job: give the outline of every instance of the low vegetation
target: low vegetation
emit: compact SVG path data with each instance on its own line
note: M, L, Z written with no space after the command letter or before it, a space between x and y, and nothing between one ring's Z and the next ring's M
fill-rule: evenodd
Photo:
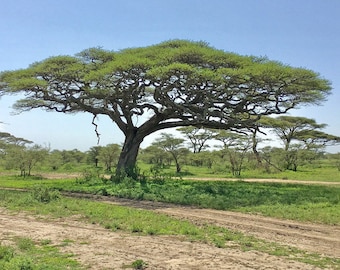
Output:
M2 244L0 241L0 269L7 270L57 270L72 269L76 270L84 269L76 260L72 259L73 255L59 252L57 247L53 245L50 240L47 239L36 242L29 238L23 237L13 237L15 238L6 239L9 244Z
M0 190L0 207L5 207L13 211L18 210L24 210L40 216L46 215L49 219L53 218L73 216L78 215L84 221L101 225L105 228L115 231L117 230L139 235L175 235L196 241L213 244L218 247L238 248L242 250L255 250L278 256L290 257L289 259L305 262L321 267L332 267L339 264L340 260L314 254L307 253L298 249L262 240L223 228L207 224L197 225L190 222L173 218L163 214L159 214L148 210L141 210L82 199L67 198L61 197L57 200L53 200L48 203L43 203L33 198L30 193L16 191ZM58 268L43 268L46 269L60 269ZM40 268L31 268L34 269L42 269Z
M65 179L53 180L29 178L24 179L13 176L0 176L0 186L15 188L32 188L38 198L42 196L41 200L47 200L49 195L44 194L44 188L52 188L62 191L68 191L110 196L114 196L140 200L148 200L165 202L184 205L191 205L199 207L255 213L260 213L264 215L273 217L328 224L340 224L340 186L308 185L281 183L251 183L243 181L199 181L164 178L148 180L143 178L138 182L129 178L114 183L105 178L101 178L94 175L92 177L73 179ZM53 196L59 197L57 191Z
M211 168L200 166L183 165L181 173L175 174L174 164L160 167L141 162L137 180L129 177L110 177L104 169L80 163L69 163L53 172L42 166L40 172L35 172L30 176L21 177L15 172L0 175L0 187L24 190L18 191L0 190L0 207L5 207L14 211L24 210L34 214L58 217L73 216L82 217L83 221L97 224L109 230L127 232L140 235L174 235L195 241L209 243L221 248L228 247L244 250L255 250L304 262L320 267L336 268L340 263L339 259L330 258L265 241L223 228L206 224L195 225L187 221L179 220L151 212L110 205L83 199L66 198L61 195L65 192L76 192L107 196L113 196L138 200L148 200L200 207L260 214L272 217L333 225L340 225L340 186L335 184L340 181L338 170L333 166L333 160L323 159L317 165L302 165L297 172L289 170L272 172L249 168L241 173L244 178L267 178L303 180L315 181L313 185L294 183L252 183L243 181L243 178L224 173L226 166L216 164ZM0 265L0 269L17 269L8 265L19 263L34 268L19 268L23 269L66 269L55 264L41 268L35 258L43 255L46 247L38 243L35 243L38 256L31 253L25 254L14 246L1 245L1 249L16 250L10 260L0 262L7 267ZM144 261L126 262L126 267L138 269L145 266ZM61 265L74 263L69 255L60 255ZM47 179L46 175L66 173L64 176L54 179ZM320 185L319 181L334 183L334 185ZM71 269L82 269L76 263ZM211 178L206 181L193 178ZM214 176L225 180L212 180ZM67 179L65 175L70 175Z

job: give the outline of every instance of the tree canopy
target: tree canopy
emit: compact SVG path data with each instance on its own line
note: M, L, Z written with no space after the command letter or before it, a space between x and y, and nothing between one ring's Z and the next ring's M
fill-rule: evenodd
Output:
M213 48L204 42L194 42L183 40L172 40L146 47L126 49L114 52L96 48L87 49L74 56L56 56L33 64L25 69L0 73L0 94L24 93L26 97L14 103L14 108L20 112L37 108L66 113L89 112L95 117L101 115L109 116L124 134L125 138L117 169L127 171L134 166L140 145L144 138L156 131L167 128L188 126L235 130L242 128L256 128L255 121L263 115L282 114L300 105L311 104L318 104L324 100L331 88L329 82L313 71L301 68L295 68L263 57L243 56Z
M318 143L324 145L327 143L335 143L339 141L339 137L325 133L319 130L326 127L326 124L319 124L313 119L308 118L304 117L283 115L276 118L265 117L261 119L260 123L265 127L271 128L284 144L285 151L288 151L292 140L302 141L306 143L305 144L310 146L313 143Z

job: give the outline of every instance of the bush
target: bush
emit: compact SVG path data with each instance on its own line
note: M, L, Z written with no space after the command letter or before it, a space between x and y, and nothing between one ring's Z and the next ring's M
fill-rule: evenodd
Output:
M33 199L39 202L48 203L52 201L60 199L61 195L59 191L46 187L42 186L35 186L32 191L32 195Z
M100 172L101 171L97 168L95 169L85 169L82 173L82 177L76 179L76 183L81 184L86 184L92 186L99 184L105 183L109 180L104 178L106 177L101 177Z
M141 259L137 259L139 260L134 261L131 266L133 267L133 269L139 270L146 269L148 264L142 260Z
M28 258L21 256L15 256L14 252L15 253L13 248L8 246L4 246L0 244L0 269L9 270L32 270L33 268L32 260Z
M4 264L4 270L34 270L32 260L29 258L19 256L14 258L7 263Z
M10 247L6 246L4 246L0 244L0 261L8 261L13 258L14 254L14 250Z

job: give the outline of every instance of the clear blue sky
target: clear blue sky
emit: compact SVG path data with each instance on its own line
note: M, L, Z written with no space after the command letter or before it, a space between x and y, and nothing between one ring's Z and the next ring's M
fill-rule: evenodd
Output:
M0 10L0 71L25 68L31 63L56 55L72 55L89 47L100 46L109 50L117 50L129 47L147 46L171 39L204 40L215 48L246 55L265 56L292 66L308 68L320 73L325 78L332 82L333 93L321 107L307 107L291 112L291 114L313 118L319 123L329 124L324 131L340 137L340 0L334 0L207 0L70 0L2 0ZM79 149L84 151L95 145L97 141L91 122L91 116L84 114L68 115L38 111L32 111L14 116L10 114L12 104L17 97L0 98L0 121L7 123L1 124L0 129L19 137L23 137L41 145L50 144L52 149ZM99 118L99 131L102 135L101 145L123 142L123 136L110 120L103 116ZM340 146L327 149L332 152L340 151ZM150 142L153 138L147 138L144 145Z

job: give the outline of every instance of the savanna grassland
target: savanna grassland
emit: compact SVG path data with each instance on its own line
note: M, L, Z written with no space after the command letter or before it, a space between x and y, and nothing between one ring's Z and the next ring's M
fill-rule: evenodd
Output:
M2 222L6 228L15 226L15 221L22 222L29 220L24 231L10 232L1 235L1 248L6 255L0 260L9 270L16 263L32 267L27 269L65 269L65 265L71 269L86 267L94 269L112 269L147 267L151 269L221 269L240 269L268 267L276 261L278 269L286 269L289 264L292 269L316 269L321 268L338 269L340 264L338 251L340 243L338 236L340 229L340 189L338 172L334 170L324 174L324 178L320 179L320 174L311 173L307 183L306 172L297 172L295 182L287 182L293 177L275 177L281 182L272 182L261 175L259 182L249 182L245 179L237 178L232 179L215 177L211 180L201 180L207 178L205 174L176 177L167 174L152 177L142 176L136 181L129 178L111 179L95 170L88 169L79 174L58 174L57 179L50 179L52 174L42 172L30 177L23 178L15 175L1 175L0 180L0 201ZM48 268L32 255L31 251L25 251L19 248L16 241L22 238L31 241L35 251L45 257L47 246L60 255L56 256L54 266ZM110 250L106 257L103 250L96 255L94 245L99 243ZM34 227L33 223L44 228L50 227L50 237ZM65 226L68 235L56 234L51 231L59 232L58 226ZM108 237L100 236L105 233L111 234L111 238L120 243L118 247ZM87 231L76 233L77 229L90 226ZM254 260L254 253L265 259ZM127 245L122 244L118 239L125 239ZM120 247L124 247L126 254L122 255ZM108 262L101 264L104 256ZM111 259L107 259L111 256L120 258ZM194 249L199 255L193 255ZM184 179L187 177L200 179ZM11 215L13 224L9 220Z

